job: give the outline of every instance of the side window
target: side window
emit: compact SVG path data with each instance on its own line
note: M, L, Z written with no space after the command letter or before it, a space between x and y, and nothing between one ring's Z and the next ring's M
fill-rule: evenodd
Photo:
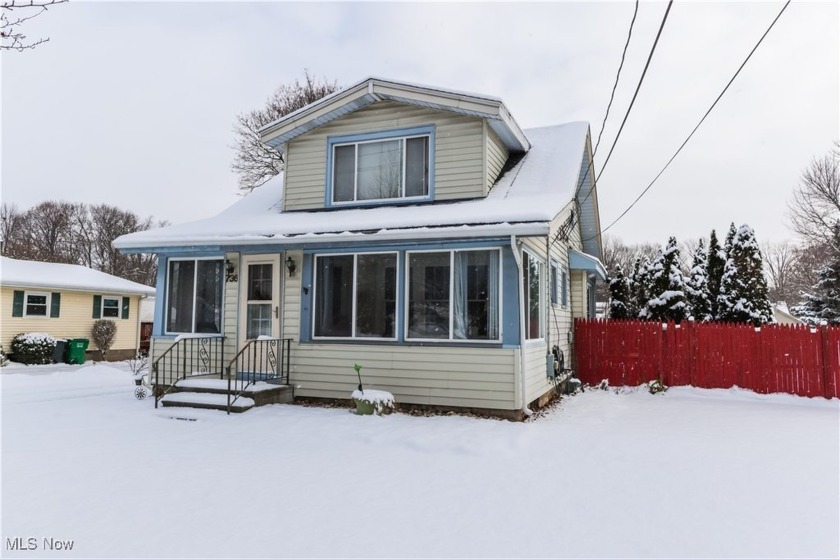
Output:
M523 288L525 295L526 323L526 339L543 339L544 308L543 293L543 283L544 263L539 260L528 252L523 252Z
M559 267L556 261L552 260L550 267L550 299L552 304L556 305L559 301L558 295L559 273Z

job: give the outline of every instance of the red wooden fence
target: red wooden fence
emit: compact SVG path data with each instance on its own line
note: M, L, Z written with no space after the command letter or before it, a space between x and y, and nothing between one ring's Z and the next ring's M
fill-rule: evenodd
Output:
M575 369L582 383L596 384L605 378L613 386L635 386L658 378L667 386L688 385L705 388L728 388L736 385L761 393L783 392L805 396L840 397L840 326L813 328L800 325L766 325L758 329L748 325L721 323L700 323L685 321L681 324L638 321L576 319L574 333Z

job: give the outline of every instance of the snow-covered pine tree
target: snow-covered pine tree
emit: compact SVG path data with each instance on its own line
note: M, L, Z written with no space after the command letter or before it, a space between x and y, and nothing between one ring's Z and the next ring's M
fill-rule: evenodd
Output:
M646 318L645 306L649 297L650 287L650 268L651 264L649 258L645 257L637 257L634 264L634 270L629 282L630 292L630 301L628 311L631 317Z
M635 318L635 315L631 315L628 305L630 297L629 287L630 287L628 278L624 274L620 266L616 265L615 273L609 284L610 298L609 317L615 319L622 319Z
M761 252L752 229L746 224L739 227L733 238L721 283L720 293L718 297L718 319L733 322L746 322L759 325L773 320L772 308L768 296L768 287L763 271L763 264Z
M685 299L685 284L684 277L680 268L680 254L675 237L670 237L666 246L651 266L651 278L650 297L645 308L647 318L660 321L672 320L679 322L687 316L687 307Z
M735 227L734 222L731 222L724 244L723 249L725 253L725 258L729 258L730 253L734 239L736 235L737 231Z
M820 324L824 322L831 324L840 324L840 223L835 228L833 243L835 250L828 263L819 270L817 283L808 292L804 292L802 302L791 310L804 321L811 324Z
M685 283L685 288L686 300L689 310L690 315L697 321L707 321L712 320L711 306L709 298L709 293L707 275L707 256L705 250L703 238L701 238L693 257L692 265Z
M718 319L717 300L720 293L720 286L726 261L726 255L717 238L715 230L711 230L707 259L706 274L710 306L711 320Z

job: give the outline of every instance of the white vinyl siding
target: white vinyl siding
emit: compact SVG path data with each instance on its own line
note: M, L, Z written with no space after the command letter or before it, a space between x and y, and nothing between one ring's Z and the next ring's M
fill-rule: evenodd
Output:
M484 161L484 128L481 119L418 107L389 102L381 102L354 112L290 141L287 145L285 177L284 210L318 209L324 207L327 172L327 137L384 131L430 125L435 125L435 154L434 200L445 200L480 197L486 192Z

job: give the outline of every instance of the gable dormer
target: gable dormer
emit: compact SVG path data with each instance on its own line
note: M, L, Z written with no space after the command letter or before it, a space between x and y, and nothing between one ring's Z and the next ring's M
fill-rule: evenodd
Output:
M285 155L284 211L459 200L486 197L511 153L525 152L529 147L527 139L500 99L371 78L324 98L261 129L263 141Z

